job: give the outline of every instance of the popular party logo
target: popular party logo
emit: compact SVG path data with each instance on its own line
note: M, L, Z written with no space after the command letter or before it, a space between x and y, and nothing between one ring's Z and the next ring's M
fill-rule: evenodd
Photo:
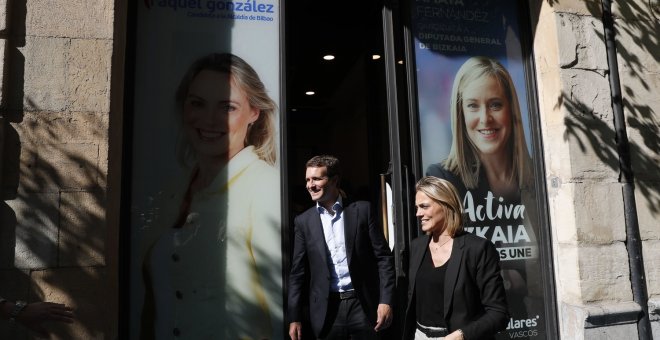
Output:
M526 338L538 336L539 332L536 328L539 322L539 315L529 319L510 319L506 329L508 334L511 339L520 338Z

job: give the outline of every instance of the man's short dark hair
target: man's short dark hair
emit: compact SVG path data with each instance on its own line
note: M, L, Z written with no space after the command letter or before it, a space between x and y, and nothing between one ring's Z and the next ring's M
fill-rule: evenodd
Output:
M341 177L341 169L339 160L335 157L330 155L319 155L313 157L306 162L306 168L313 167L326 167L327 171L327 177L331 178L336 176Z

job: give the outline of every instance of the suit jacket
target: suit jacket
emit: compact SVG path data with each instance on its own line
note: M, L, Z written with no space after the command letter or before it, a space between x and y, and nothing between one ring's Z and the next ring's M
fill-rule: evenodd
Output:
M455 236L452 251L448 263L444 286L444 310L445 320L450 333L458 329L462 330L466 339L494 339L494 335L499 331L505 329L509 318L505 292L500 271L498 252L489 240L464 232ZM415 282L417 271L421 264L424 254L427 250L430 237L425 235L414 240L411 244L409 274L408 300L404 326L404 339L413 339L416 326L415 305Z
M375 325L378 303L392 304L394 293L395 277L392 254L382 232L375 222L368 202L360 201L349 203L345 201L343 207L347 259L352 285L369 320ZM328 261L329 251L325 241L321 219L316 205L295 218L295 231L288 291L288 315L290 322L301 321L303 292L308 291L308 297L312 329L317 336L322 329L326 315L330 290L330 275Z

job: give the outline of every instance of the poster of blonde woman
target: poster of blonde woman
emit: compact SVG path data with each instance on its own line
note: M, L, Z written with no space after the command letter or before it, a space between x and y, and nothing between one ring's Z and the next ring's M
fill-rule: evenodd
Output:
M466 231L489 240L495 245L500 258L510 317L506 330L499 333L496 339L546 339L547 322L542 263L539 255L541 227L533 163L539 161L532 147L530 121L531 107L527 96L522 40L517 1L474 1L430 2L418 0L413 7L413 18L422 164L424 174L446 179L457 188L463 205Z
M279 2L262 1L251 9L241 5L242 14L233 2L179 2L146 0L138 5L135 65L131 212L130 339L283 339L282 264L279 133Z

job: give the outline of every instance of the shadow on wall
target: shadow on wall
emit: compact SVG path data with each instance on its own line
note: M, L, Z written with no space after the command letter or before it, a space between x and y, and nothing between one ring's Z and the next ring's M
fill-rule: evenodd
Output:
M269 292L279 291L282 286L282 279L281 272L272 270L272 268L278 268L282 267L281 261L277 258L271 258L272 251L263 247L256 246L252 249L254 257L260 259L256 269L260 274L258 283L264 292ZM246 316L249 311L260 311L263 306L251 302L250 299L241 299L241 292L233 291L231 287L227 287L226 296L233 298L237 306L241 306L243 312ZM271 316L271 325L283 325L283 330L288 331L288 325L283 318L283 315L279 313L284 311L284 301L272 301L273 305L268 305L268 310L272 311ZM255 314L256 319L248 320L244 320L233 318L236 323L232 328L245 334L253 334L255 327L268 329L270 325L256 325L254 321L258 320L259 314ZM269 220L265 227L272 228L275 232L279 232L280 220ZM278 332L275 328L269 332ZM288 340L288 335L283 338ZM272 234L273 232L267 232L267 234ZM244 245L237 245L242 248ZM231 267L228 272L231 273Z
M52 326L57 338L87 338L107 333L109 325L103 323L110 318L104 315L109 288L105 279L104 245L106 233L104 210L105 202L105 173L99 163L103 152L98 141L106 140L107 129L98 124L93 131L86 131L82 137L74 115L38 111L27 112L22 120L5 126L5 149L3 153L3 177L4 201L2 205L2 225L0 229L0 285L1 295L11 299L20 299L28 301L49 301L65 303L74 308L77 320L72 326ZM14 339L31 338L24 329L2 322L0 326L0 339L10 335Z
M603 163L615 171L619 171L618 154L616 146L612 141L616 138L614 128L608 121L604 121L597 117L587 104L578 100L572 99L567 94L563 93L558 100L557 105L563 106L570 114L563 119L566 127L565 140L575 139L583 152L587 153L587 149L591 149ZM652 178L651 175L660 173L660 165L655 158L642 148L635 141L631 141L630 152L632 159L632 165L636 180L635 187L647 201L647 208L654 214L660 213L660 186L657 178ZM657 126L640 124L631 126L631 122L640 122L637 118L628 116L628 131L633 130L641 135L647 148L651 150L660 150L660 140ZM624 110L629 113L636 112L650 121L654 119L651 109L647 106L643 108L648 112L644 116L638 107L633 111L625 105Z
M617 2L620 13L627 18L625 25L616 25L617 35L624 35L631 38L635 45L653 60L641 61L638 55L632 54L632 50L618 44L617 49L621 69L623 105L626 116L626 122L629 136L637 136L632 140L631 147L632 166L636 179L636 187L647 200L649 210L656 215L660 212L660 180L658 176L660 172L660 112L656 112L660 103L656 100L655 108L646 104L646 99L653 98L657 98L657 87L647 82L648 76L651 72L657 74L657 70L650 70L646 68L652 61L656 65L660 64L660 41L657 34L660 30L660 3L651 1L642 3L630 1ZM635 93L642 91L653 95L643 98L637 97ZM641 4L646 4L655 8L643 8ZM626 83L625 78L631 79ZM627 72L627 78L623 73Z
M653 84L649 84L650 75L658 70L650 70L647 66L660 64L660 41L657 36L660 26L660 6L648 2L616 1L613 6L614 14L620 16L615 19L615 39L617 43L617 54L627 135L629 139L632 168L636 180L635 185L639 195L645 198L646 209L655 215L660 214L660 184L658 176L660 172L660 125L658 107L659 101L648 100L657 97ZM603 99L595 96L592 103L584 102L584 98L576 99L573 92L563 92L557 100L556 107L563 107L570 114L563 120L566 127L565 140L575 139L583 152L590 148L602 162L615 171L619 172L619 154L615 145L616 133L613 120L603 120L604 112L594 112L595 102L606 100L609 112L611 98ZM586 6L593 17L600 20L602 16L601 1L586 1ZM601 26L593 33L604 45L605 39ZM546 0L552 5L561 3L556 0ZM638 199L638 206L644 203ZM606 74L605 79L610 81Z
M73 114L65 110L54 111L38 107L37 100L25 96L25 56L26 38L25 34L26 0L12 1L7 11L11 32L0 32L1 38L6 38L4 80L0 115L2 119L1 163L0 176L3 202L0 202L0 296L13 300L62 302L75 308L76 322L72 325L48 325L55 339L80 339L97 338L101 334L114 334L116 325L105 324L114 317L105 314L109 289L105 274L104 242L106 237L105 214L107 119L101 115L87 112ZM0 324L0 338L21 340L34 338L25 328L2 320Z

